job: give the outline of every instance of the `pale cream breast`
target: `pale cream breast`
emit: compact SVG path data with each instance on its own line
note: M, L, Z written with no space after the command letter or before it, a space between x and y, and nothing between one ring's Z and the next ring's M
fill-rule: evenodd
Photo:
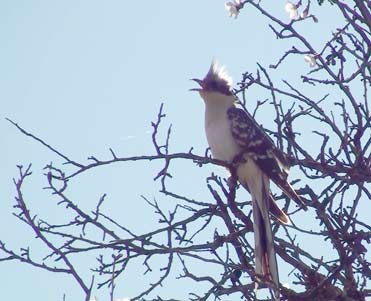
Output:
M221 160L230 162L240 153L241 149L234 139L231 133L229 124L227 118L219 119L206 123L205 126L207 140L214 158Z
M205 102L205 128L207 140L214 158L221 160L230 162L234 159L236 155L240 153L241 149L233 137L230 127L230 123L227 116L227 111L234 103L234 96L227 96L217 92L199 92Z

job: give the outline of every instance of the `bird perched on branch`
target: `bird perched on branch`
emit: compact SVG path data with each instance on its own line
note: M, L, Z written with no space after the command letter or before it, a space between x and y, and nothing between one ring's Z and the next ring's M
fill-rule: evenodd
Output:
M207 140L214 158L231 163L236 162L236 172L239 182L251 193L253 212L255 247L255 271L260 283L272 284L277 301L279 297L279 286L278 271L269 216L269 211L284 223L288 223L288 217L278 206L270 193L269 180L273 181L290 198L302 207L306 209L303 202L287 180L289 167L284 155L275 145L269 137L249 113L236 107L236 98L232 91L232 81L222 66L213 61L207 75L202 79L193 79L200 87L190 90L198 91L205 104L205 128Z

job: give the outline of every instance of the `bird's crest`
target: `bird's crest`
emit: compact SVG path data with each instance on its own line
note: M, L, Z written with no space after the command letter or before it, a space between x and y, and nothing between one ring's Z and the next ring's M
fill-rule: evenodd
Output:
M207 91L208 90L219 92L227 95L231 95L232 83L232 79L229 75L225 69L225 67L221 65L214 59L212 62L208 72L203 81L206 87L208 87Z
M192 79L195 81L201 86L201 89L191 89L199 91L201 90L211 92L218 92L227 95L232 95L232 78L228 74L224 66L220 65L216 60L213 60L210 67L208 72L205 77L201 80L197 79Z
M225 69L225 66L219 64L218 60L213 59L213 60L210 67L208 72L204 79L204 81L210 82L214 81L217 85L219 87L223 87L229 89L227 90L231 90L232 86L232 79Z

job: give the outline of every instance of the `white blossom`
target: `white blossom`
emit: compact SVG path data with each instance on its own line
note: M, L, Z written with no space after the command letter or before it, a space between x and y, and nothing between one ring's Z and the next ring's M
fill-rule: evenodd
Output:
M288 289L290 289L290 285L288 283L284 283L283 285L282 283L282 286Z
M115 298L114 301L130 301L130 299L125 297L123 298Z
M296 6L292 2L288 1L285 6L285 9L288 14L289 14L289 18L292 20L297 20L299 17L298 10Z
M225 7L229 14L229 17L234 17L236 19L238 17L240 6L240 0L232 0L234 1L229 1L225 3Z
M311 67L315 67L317 65L316 58L312 55L306 54L308 55L304 55L304 59L308 64L309 62L309 66Z

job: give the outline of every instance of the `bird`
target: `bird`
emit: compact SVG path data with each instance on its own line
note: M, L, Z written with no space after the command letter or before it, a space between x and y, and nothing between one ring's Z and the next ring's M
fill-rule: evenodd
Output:
M190 90L198 91L205 104L205 133L213 157L231 164L236 162L236 174L239 182L252 195L253 225L255 244L255 272L258 284L267 285L274 288L275 300L279 300L279 283L278 270L269 213L270 212L281 222L285 224L289 222L288 216L279 208L270 192L269 183L271 179L286 195L304 209L307 209L303 201L287 180L289 167L285 154L278 149L270 137L266 134L264 130L247 111L237 107L237 98L232 89L232 79L223 67L214 59L208 72L203 79L192 78L199 86Z

